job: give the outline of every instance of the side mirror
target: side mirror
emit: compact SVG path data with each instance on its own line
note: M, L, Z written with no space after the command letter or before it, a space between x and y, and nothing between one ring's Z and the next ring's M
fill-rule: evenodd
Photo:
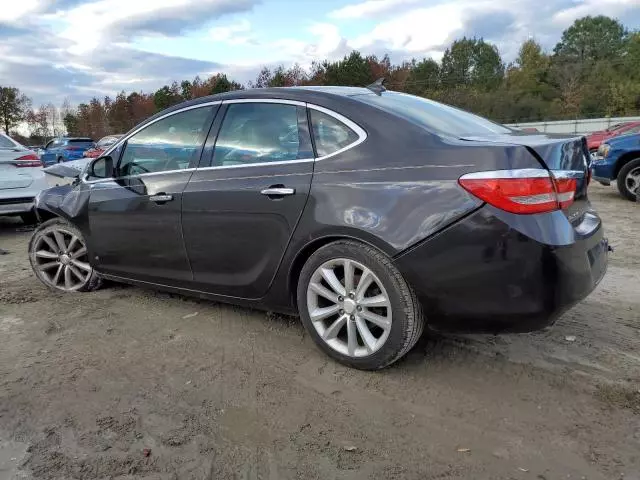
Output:
M88 170L88 175L91 177L100 179L103 178L109 178L113 177L114 169L113 160L111 156L104 156L96 159L90 163Z

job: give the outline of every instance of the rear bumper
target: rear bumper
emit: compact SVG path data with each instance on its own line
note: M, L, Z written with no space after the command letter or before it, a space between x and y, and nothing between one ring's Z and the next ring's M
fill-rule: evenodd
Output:
M524 332L538 330L554 323L560 315L587 296L601 280L607 268L608 247L599 218L592 216L590 233L569 243L563 238L561 242L541 242L516 230L495 215L490 207L484 207L429 240L418 245L395 259L396 265L414 288L424 307L429 327L441 331L472 332ZM560 217L546 218L544 222L537 222L533 215L525 221L542 230L545 222L561 222ZM554 233L546 231L539 235L552 239Z

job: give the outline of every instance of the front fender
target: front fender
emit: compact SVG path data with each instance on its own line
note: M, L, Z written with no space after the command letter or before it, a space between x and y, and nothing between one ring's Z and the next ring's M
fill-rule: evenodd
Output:
M78 220L86 216L89 193L87 189L82 188L81 184L75 185L65 185L54 187L42 191L35 197L35 208L36 214L41 222L54 217L62 217L77 225Z

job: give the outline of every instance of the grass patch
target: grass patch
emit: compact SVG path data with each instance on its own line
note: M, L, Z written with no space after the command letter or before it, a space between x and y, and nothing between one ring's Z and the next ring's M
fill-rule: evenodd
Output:
M613 407L630 409L634 413L640 415L640 390L637 386L614 384L598 385L595 396L605 403Z

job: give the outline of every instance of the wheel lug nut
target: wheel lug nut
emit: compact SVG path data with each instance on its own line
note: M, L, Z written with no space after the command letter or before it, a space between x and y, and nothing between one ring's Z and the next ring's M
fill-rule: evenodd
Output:
M345 299L341 296L338 296L338 301L341 302Z
M361 306L357 306L357 311L362 311L362 307Z
M344 310L342 309L340 309L339 312L340 315L343 315L344 314Z
M354 315L350 315L350 320L353 320L351 321L355 320L355 316Z
M355 296L355 295L352 291L350 294L349 292L349 296L352 300Z

